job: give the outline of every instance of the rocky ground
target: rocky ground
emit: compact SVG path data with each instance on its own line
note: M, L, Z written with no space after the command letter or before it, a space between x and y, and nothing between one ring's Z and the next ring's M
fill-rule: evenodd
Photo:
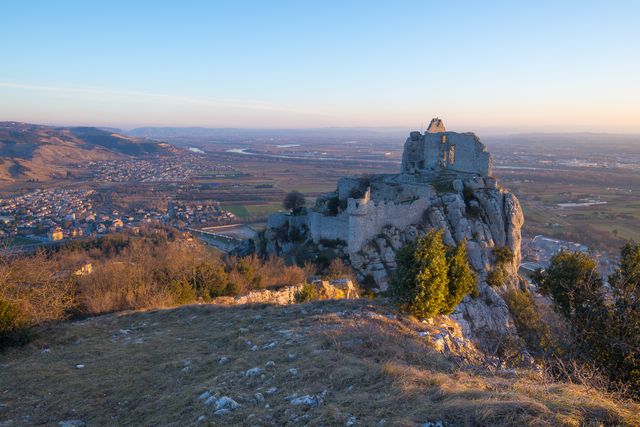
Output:
M620 401L576 385L552 383L533 370L514 371L495 368L492 361L482 357L445 318L425 323L400 314L385 300L342 300L280 306L266 305L195 305L171 309L115 314L39 329L37 339L27 346L0 354L0 426L37 425L95 426L110 425L241 425L254 426L291 425L399 426L442 425L640 425L640 405Z

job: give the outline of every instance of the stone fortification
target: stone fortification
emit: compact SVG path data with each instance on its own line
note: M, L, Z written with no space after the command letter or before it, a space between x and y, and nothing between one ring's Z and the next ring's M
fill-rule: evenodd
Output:
M485 329L505 332L513 326L501 293L518 285L517 271L520 263L520 231L524 219L517 198L499 185L491 175L491 157L476 135L447 132L441 120L434 119L425 135L415 131L406 141L401 174L343 178L339 180L336 191L319 198L314 206L296 215L281 213L271 216L261 245L263 252L293 257L297 261L304 261L300 257L332 254L341 257L355 269L362 281L375 284L378 290L385 290L395 274L395 252L405 244L417 238L433 228L443 230L444 243L451 246L466 242L470 264L477 273L480 298L466 298L453 315L467 332ZM494 250L508 248L514 257L497 267ZM502 282L491 286L487 283L490 274L498 268L504 272ZM453 160L448 150L454 146Z
M432 174L444 171L449 171L487 176L492 176L492 159L485 146L474 133L465 133L447 132L441 119L433 119L427 131L423 134L417 131L411 132L405 143L401 169L403 173L412 174L417 173Z

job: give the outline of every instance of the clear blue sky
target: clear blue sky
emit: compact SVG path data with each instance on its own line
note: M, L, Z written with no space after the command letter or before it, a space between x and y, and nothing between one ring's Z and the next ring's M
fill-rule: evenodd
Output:
M106 125L128 128L140 125L258 127L381 126L416 127L438 114L451 127L464 130L479 128L640 132L640 1L348 1L242 1L53 1L3 0L0 10L0 119L46 123Z

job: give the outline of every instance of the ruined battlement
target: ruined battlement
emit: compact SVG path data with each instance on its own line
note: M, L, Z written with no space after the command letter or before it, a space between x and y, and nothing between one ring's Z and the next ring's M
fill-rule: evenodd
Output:
M441 119L436 118L432 120L427 132L423 134L418 131L412 131L405 142L401 170L402 174L436 174L443 171L449 171L461 173L478 175L486 177L492 175L492 158L485 146L474 133L460 133L447 131Z

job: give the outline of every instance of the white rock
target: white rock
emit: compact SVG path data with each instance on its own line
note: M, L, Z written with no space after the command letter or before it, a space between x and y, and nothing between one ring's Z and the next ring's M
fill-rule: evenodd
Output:
M262 369L257 367L249 369L245 372L245 376L249 377L253 377L259 375L262 371Z
M226 396L223 396L216 400L215 406L216 412L220 410L228 410L226 411L234 410L240 407L241 405L234 400Z
M198 400L205 400L210 398L211 397L211 393L209 391L205 391L198 396Z
M258 403L263 402L265 399L263 394L258 392L258 393L255 394L255 398Z

